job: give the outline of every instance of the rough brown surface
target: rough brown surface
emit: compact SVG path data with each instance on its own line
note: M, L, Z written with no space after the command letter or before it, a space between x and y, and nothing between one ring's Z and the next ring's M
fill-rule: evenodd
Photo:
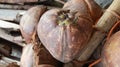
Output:
M68 1L64 6L63 9L68 9L72 11L70 12L77 12L75 11L81 12L79 13L86 17L91 17L94 22L94 23L99 19L102 14L102 10L100 6L93 0L70 0L72 1Z
M53 57L62 62L66 63L71 61L77 57L80 52L81 49L84 48L90 37L92 33L92 26L95 22L100 16L101 12L102 14L100 7L97 6L99 5L94 4L95 2L87 0L72 0L67 2L63 8L63 10L57 9L53 9L49 10L43 14L39 22L37 32L38 30L38 35L40 39L43 44L51 54ZM58 18L62 15L65 15L65 18L61 19ZM96 11L99 13L95 15L92 14ZM96 7L92 7L93 4ZM98 8L98 10L96 10L94 9ZM66 11L69 9L71 11ZM63 11L66 10L65 12Z
M62 63L52 57L50 53L49 54L48 50L45 49L42 44L38 43L40 44L35 44L34 47L34 60L35 58L34 66L37 67L62 67Z

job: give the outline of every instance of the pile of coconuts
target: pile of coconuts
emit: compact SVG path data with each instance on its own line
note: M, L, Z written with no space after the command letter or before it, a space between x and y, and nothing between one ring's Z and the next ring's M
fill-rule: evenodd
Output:
M21 67L64 67L64 64L67 63L72 62L75 60L77 60L77 58L81 52L82 49L86 47L86 45L90 39L94 30L92 26L94 25L101 16L103 12L101 7L97 5L94 1L95 0L70 0L64 4L63 8L59 8L51 9L48 10L46 6L36 6L29 9L22 17L20 23L20 29L21 33L25 40L26 44L26 45L23 50L21 58ZM105 44L104 50L102 52L102 57L103 67L119 67L120 65L119 63L120 59L114 59L116 56L116 58L119 57L120 53L119 50L119 36L120 32L118 32L112 36ZM74 67L78 67L80 66L76 66Z

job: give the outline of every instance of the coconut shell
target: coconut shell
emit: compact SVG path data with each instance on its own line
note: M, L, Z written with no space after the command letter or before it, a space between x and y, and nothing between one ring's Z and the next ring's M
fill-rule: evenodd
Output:
M67 9L71 11L72 12L79 12L83 15L87 17L89 17L90 16L94 22L94 23L99 19L103 12L101 7L93 0L71 0L67 2L63 7L63 9Z
M34 32L36 32L36 28L40 18L42 14L46 11L46 7L44 6L37 6L30 8L22 17L20 23L20 30L22 34L22 36L26 39L24 40L28 43L31 43L32 37Z
M74 24L73 20L75 20L76 19L72 19L72 22L71 24L65 25L59 25L59 20L58 18L61 12L62 12L61 9L53 9L48 11L43 14L39 22L37 30L38 34L39 37L41 41L45 47L51 54L53 57L62 62L66 63L71 61L76 58L79 54L81 50L82 49L84 48L90 37L92 33L92 26L94 23L100 16L102 12L102 9L92 0L72 0L70 1L69 1L64 5L63 10L69 10L69 12L63 14L69 14L74 13L76 14L71 16L74 18L77 17L77 20ZM95 13L96 13L97 11L97 14L92 14Z
M62 62L66 63L71 61L77 56L79 52L85 45L89 39L91 35L92 31L92 21L87 20L83 18L78 18L78 21L76 23L65 25L67 26L62 25L58 25L57 21L58 19L56 18L60 15L57 14L62 10L57 9L53 9L51 10L50 10L44 13L40 20L39 25L38 23L38 27L37 29L38 35L41 41L46 48L51 54L53 57Z
M120 60L120 31L116 32L118 33L113 34L107 42L106 42L102 52L102 59L103 67L120 67L120 62L119 64Z

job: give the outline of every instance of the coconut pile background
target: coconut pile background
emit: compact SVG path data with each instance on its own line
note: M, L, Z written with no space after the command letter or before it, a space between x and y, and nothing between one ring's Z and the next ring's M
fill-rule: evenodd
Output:
M32 3L22 4L22 6L20 2L20 4L13 3L15 4L10 4L9 2L5 3L6 2L0 2L0 60L1 58L0 63L0 67L6 67L6 66L10 64L8 63L16 62L16 63L12 63L15 64L17 63L19 65L20 61L20 59L22 52L22 47L23 47L25 43L24 44L24 39L23 39L19 30L19 24L21 17L27 10L33 6L38 5L46 5L49 9L54 8L59 8L63 5L62 4L60 0L51 3L51 1L47 1L47 0L44 2L44 0L42 1L42 0L38 2L40 3ZM112 0L95 0L97 4L98 3L102 8L106 9L112 2ZM55 4L56 2L57 4L57 5Z

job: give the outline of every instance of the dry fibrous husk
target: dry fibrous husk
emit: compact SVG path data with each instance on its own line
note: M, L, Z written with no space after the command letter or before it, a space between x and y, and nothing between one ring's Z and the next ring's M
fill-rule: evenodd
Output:
M102 9L93 1L87 0L72 0L65 4L66 5L62 8L64 9L53 9L49 10L42 15L39 22L37 31L38 33L38 35L41 41L48 51L50 52L53 57L62 62L66 63L71 61L77 57L80 52L81 49L84 48L89 39L90 38L93 31L92 25L94 24L96 20L100 17L102 13ZM96 10L99 13L95 14L92 13L96 13ZM97 8L99 9L96 9Z

